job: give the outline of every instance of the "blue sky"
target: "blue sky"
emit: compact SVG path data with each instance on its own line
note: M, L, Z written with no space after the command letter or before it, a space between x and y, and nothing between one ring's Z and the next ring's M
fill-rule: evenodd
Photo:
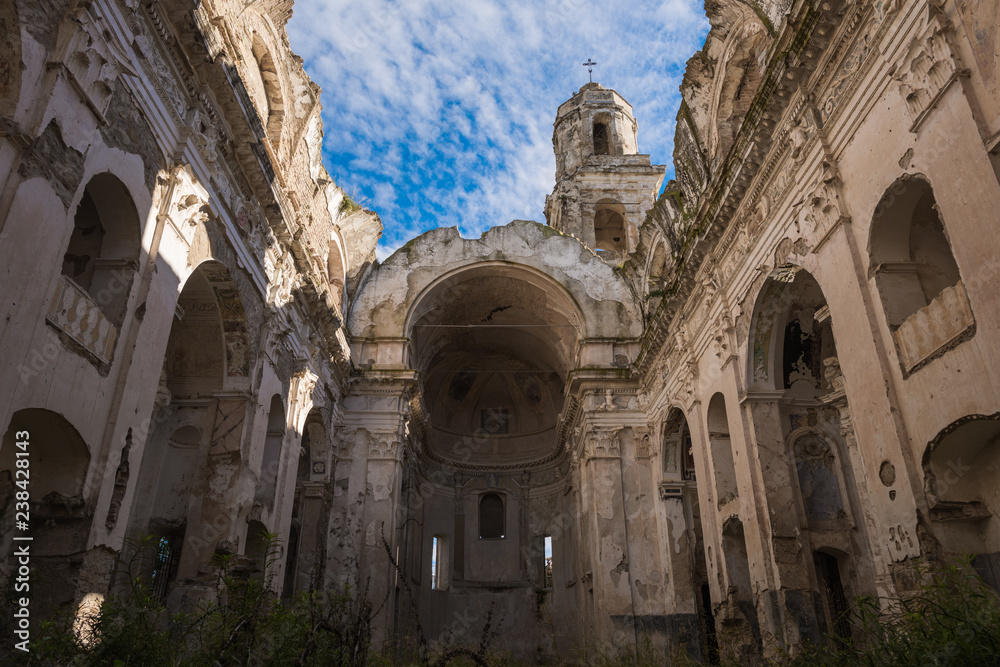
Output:
M654 163L668 165L668 180L673 174L672 160L674 119L680 99L678 89L686 60L702 47L708 27L701 0L662 0L658 2L599 3L570 0L535 2L528 0L412 0L398 1L297 0L288 29L292 49L304 59L307 72L323 88L324 162L333 179L359 202L379 213L385 227L378 251L380 260L419 233L438 227L458 226L464 237L477 237L488 228L522 218L544 222L544 197L553 189L555 164L551 140L556 108L589 80L583 61L595 60L594 80L621 93L633 106L639 125L639 151L650 154Z

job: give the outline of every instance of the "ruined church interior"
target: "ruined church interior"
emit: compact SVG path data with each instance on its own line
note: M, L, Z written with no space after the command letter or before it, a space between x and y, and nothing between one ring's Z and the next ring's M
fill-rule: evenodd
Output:
M122 586L124 561L139 535L155 544L145 575L153 597L174 613L218 600L220 555L262 578L277 600L348 588L382 604L370 621L373 646L419 631L432 646L476 645L486 619L502 619L495 647L523 663L583 662L602 645L630 645L708 663L733 644L765 659L857 633L846 611L856 597L901 597L919 585L918 569L964 556L989 588L1000 589L1000 5L996 0L715 0L704 4L711 27L703 49L686 64L677 119L635 118L626 91L587 82L551 113L556 170L542 221L516 220L466 239L453 226L430 230L377 262L382 220L348 198L323 167L320 92L288 45L292 0L7 0L0 13L0 586L17 581L23 538L30 533L31 621L83 614ZM674 129L674 178L642 152L638 128L668 122Z

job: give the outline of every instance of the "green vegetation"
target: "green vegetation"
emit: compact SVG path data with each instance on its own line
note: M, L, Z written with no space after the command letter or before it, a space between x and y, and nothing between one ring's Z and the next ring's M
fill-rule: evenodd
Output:
M288 605L277 600L264 576L241 569L232 555L217 558L219 599L187 614L172 614L154 594L139 566L155 546L150 538L142 538L129 561L120 562L129 577L120 591L107 597L91 615L43 622L28 654L10 652L6 658L15 664L36 665L235 665L333 665L356 666L377 664L371 652L371 620L377 612L366 602L364 594L357 596L349 589L327 594L304 594ZM274 534L265 534L265 572L280 552Z
M932 570L924 566L916 566L915 573L922 583L912 594L890 599L864 598L857 600L851 612L852 637L832 637L839 650L833 652L826 646L813 648L786 663L795 666L818 665L831 666L866 665L873 667L904 665L951 665L967 667L1000 665L1000 603L995 592L977 575L970 559L966 558Z
M30 655L14 652L5 644L3 664L48 665L338 665L355 667L403 664L439 667L446 665L516 665L509 655L490 649L504 626L490 608L478 645L444 645L426 642L417 617L413 636L379 648L372 640L372 620L385 611L384 604L371 605L365 591L342 590L302 595L290 602L279 601L260 572L249 572L231 556L218 557L219 598L190 614L171 614L153 594L138 566L155 545L147 537L121 566L130 576L117 594L108 596L89 618L44 622L33 643ZM944 665L983 666L1000 664L1000 601L966 559L939 568L914 567L918 588L906 596L887 599L863 598L856 600L850 613L852 637L829 637L827 643L767 662L742 648L752 643L736 636L720 637L720 665L772 665L776 667ZM605 644L574 655L578 662L606 666L697 665L678 645L665 658L645 636L637 647L628 644ZM271 564L279 552L274 534L265 535L265 562ZM412 605L414 600L407 584L403 604Z
M355 201L351 196L345 193L338 209L340 215L348 215L362 209L362 206Z

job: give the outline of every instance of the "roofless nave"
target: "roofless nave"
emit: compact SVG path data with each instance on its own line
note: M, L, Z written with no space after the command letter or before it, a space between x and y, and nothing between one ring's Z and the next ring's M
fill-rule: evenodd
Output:
M556 111L553 139L557 168L543 223L516 221L471 240L442 228L415 239L379 265L373 258L381 221L346 204L320 163L319 91L291 55L285 31L289 0L35 2L4 4L0 101L0 266L3 270L0 383L0 552L4 579L14 571L18 431L31 434L34 619L114 590L117 557L136 534L153 534L162 555L152 566L155 593L172 610L191 609L218 594L214 555L231 553L262 565L262 530L278 533L282 553L269 567L276 595L353 585L389 602L374 622L377 640L422 629L430 640L474 641L489 608L504 618L500 645L524 660L564 660L605 642L642 643L708 658L711 646L739 643L770 656L852 630L840 616L853 595L907 593L914 565L966 553L994 587L1000 549L996 440L1000 432L1000 244L992 232L1000 205L1000 60L992 43L1000 2L714 1L706 48L688 64L676 129L675 178L657 199L664 171L639 152L636 118L621 94L590 82Z

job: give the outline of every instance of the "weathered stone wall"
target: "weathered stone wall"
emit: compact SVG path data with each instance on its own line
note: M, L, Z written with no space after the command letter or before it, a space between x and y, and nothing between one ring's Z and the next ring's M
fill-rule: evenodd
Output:
M995 298L1000 250L989 230L1000 206L996 40L997 2L711 2L706 47L689 61L676 128L675 178L652 203L662 170L637 153L631 109L614 91L584 87L612 107L581 113L583 97L562 106L554 140L561 171L545 212L551 227L520 220L469 241L452 230L432 230L377 264L378 215L350 204L322 167L319 92L287 45L288 0L125 3L14 3L3 10L0 81L0 424L0 498L8 498L14 430L39 433L39 461L59 462L45 497L31 497L50 606L72 610L84 593L112 589L110 564L129 536L149 531L167 543L180 573L161 594L176 609L214 598L215 574L206 564L217 551L255 558L261 526L289 541L297 525L301 558L273 566L283 592L370 581L369 597L394 609L398 576L417 594L417 609L375 622L379 640L422 623L432 641L459 642L478 636L494 599L512 650L525 659L555 659L614 641L705 655L714 628L722 645L769 654L795 650L835 627L841 598L906 592L913 560L937 561L970 550L994 583L1000 535L992 443L1000 433L1000 302ZM594 219L602 201L627 222L624 252L598 255ZM478 503L487 492L504 497L506 533L480 541ZM78 212L99 220L105 240L76 253ZM447 573L432 586L429 560L434 536L447 540ZM0 506L0 557L11 551L12 504ZM593 121L609 122L610 155L594 155ZM307 431L311 471L299 477L299 453ZM580 169L606 175L596 186L575 180ZM544 537L552 543L552 580L545 578Z
M834 3L783 15L784 7L762 7L750 14L745 3L711 3L712 28L704 50L688 64L676 142L677 183L669 185L641 231L638 252L622 267L648 305L649 324L637 365L654 420L676 404L684 410L694 439L698 479L710 479L719 462L707 405L724 395L739 498L716 509L711 489L698 487L715 618L730 616L759 627L764 650L793 647L831 624L829 583L814 553L832 554L844 591L894 594L907 578L899 576L908 558L938 559L951 552L944 543L970 533L933 519L950 511L975 516L981 505L948 505L926 490L935 479L927 454L970 416L996 413L991 335L981 325L995 316L996 299L964 290L996 272L998 247L971 240L990 217L986 207L1000 195L994 163L992 58L976 51L981 41L968 27L998 11L992 2L972 10L961 3L936 4L917 1L876 4ZM902 249L898 265L879 258L874 231L902 205L913 211L930 205L911 196L913 178L927 179L960 279L900 325L882 307L891 276L941 260ZM837 348L815 353L826 366L818 394L808 399L782 375L780 364L792 363L786 316L800 302L782 287L799 276L814 277L823 295L805 322L808 327L828 326ZM795 444L813 432L828 441L842 524L809 520L810 496L794 471L806 454ZM752 101L725 99L732 55L748 37L765 67ZM743 118L729 150L720 150L719 115L729 109ZM754 608L739 609L740 558L746 558ZM727 549L727 525L739 520L746 557ZM982 532L975 549L990 553L997 546ZM891 219L905 239L919 227ZM667 272L656 254L662 246L670 251ZM945 489L960 483L950 474ZM761 22L765 32L747 27Z
M121 3L110 1L90 3L13 3L3 11L4 71L0 73L0 201L0 249L4 262L0 415L5 434L0 454L5 469L12 467L12 428L26 428L44 439L46 423L65 423L77 449L59 454L40 444L38 465L59 459L72 476L58 502L32 494L33 514L48 527L34 526L46 572L61 573L38 590L51 606L72 609L85 593L110 591L113 559L130 537L151 532L168 540L180 573L161 593L171 606L186 608L213 595L214 579L203 568L217 550L253 557L254 527L262 525L289 540L296 489L299 445L308 415L314 406L328 406L318 418L327 434L335 432L350 358L341 326L343 275L356 275L367 263L381 230L376 216L359 219L348 236L337 230L339 192L319 163L319 93L289 49L284 29L291 3L278 1L245 8L242 3ZM261 119L246 94L249 73L230 66L233 62L255 63L252 35L260 35L275 67L262 67L270 117ZM101 228L85 254L71 254L76 217L88 205ZM198 475L179 472L174 485L156 483L172 463L188 460ZM332 448L317 442L323 470L315 484L333 478ZM339 276L331 281L329 249L336 240ZM7 577L11 542L3 540L0 576ZM322 508L309 519L324 534L328 518ZM219 334L184 343L201 325ZM121 272L116 280L83 280L102 272ZM5 502L0 518L6 528L14 506ZM322 585L322 573L313 567L312 585ZM289 563L276 563L275 582ZM73 262L93 268L72 273Z

